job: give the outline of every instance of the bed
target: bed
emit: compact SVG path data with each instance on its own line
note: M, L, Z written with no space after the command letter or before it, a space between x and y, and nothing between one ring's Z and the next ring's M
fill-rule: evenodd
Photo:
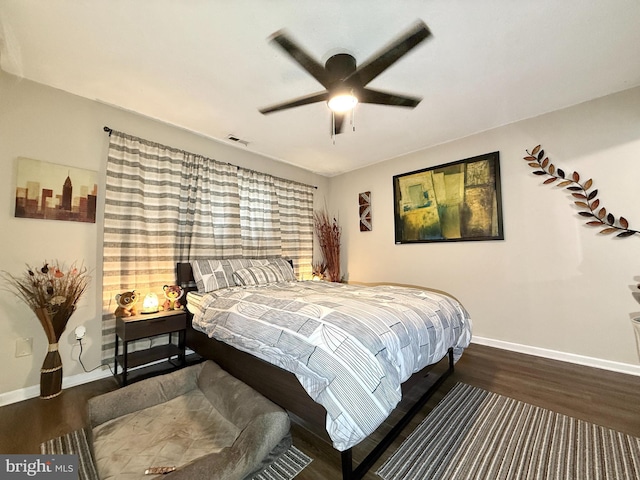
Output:
M471 323L467 312L457 300L440 292L389 285L370 287L324 282L296 281L290 264L283 259L237 259L233 260L207 260L178 264L178 283L188 290L188 308L193 317L187 335L187 346L200 355L214 360L226 370L293 414L306 428L329 439L342 456L343 478L348 479L361 478L397 435L453 370L454 364L471 339ZM352 448L372 433L389 415L401 400L403 391L443 358L448 363L445 371L388 434L355 469L352 463Z

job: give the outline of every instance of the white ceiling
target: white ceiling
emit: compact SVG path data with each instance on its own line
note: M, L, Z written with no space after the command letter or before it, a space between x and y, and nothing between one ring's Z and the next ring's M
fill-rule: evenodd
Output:
M330 176L512 122L640 85L640 0L408 0L400 1L366 0L180 0L0 0L0 67L9 73L151 117L225 142L230 133L249 143L246 149L325 175ZM263 116L257 109L321 90L321 86L267 38L282 27L321 64L334 53L348 52L361 63L406 30L417 19L423 19L434 35L372 81L370 87L424 98L416 109L361 104L356 108L354 133L348 127L333 142L330 136L330 112L321 102Z

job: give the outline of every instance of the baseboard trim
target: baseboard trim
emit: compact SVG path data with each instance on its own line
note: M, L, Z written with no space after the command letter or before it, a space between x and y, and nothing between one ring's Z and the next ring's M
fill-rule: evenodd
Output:
M106 366L101 369L96 370L92 372L78 374L66 377L63 376L62 389L69 388L86 383L108 377L113 375L111 372ZM0 394L0 406L6 405L37 397L40 395L40 386L38 385L31 386L5 393Z
M640 365L634 365L606 360L547 349L493 339L474 336L471 342L481 345L557 360L631 375L640 376ZM0 394L0 407L39 396L40 388L38 384L20 389ZM86 373L79 374L63 378L63 388L68 388L111 376L111 372L106 366L101 369ZM194 353L188 349L187 353Z
M106 364L102 364L100 368L93 371L79 374L67 377L63 377L62 384L62 389L69 388L104 378L112 376L112 372ZM40 393L40 388L39 384L5 393L0 393L0 407L32 398L38 397ZM144 368L145 366L163 362L163 359L150 363L144 366L138 367L130 370L133 371L139 368ZM188 347L185 353L187 357L195 352Z
M487 338L473 336L472 343L478 344L541 357L596 368L632 375L640 376L640 365L635 365L601 359L542 348Z

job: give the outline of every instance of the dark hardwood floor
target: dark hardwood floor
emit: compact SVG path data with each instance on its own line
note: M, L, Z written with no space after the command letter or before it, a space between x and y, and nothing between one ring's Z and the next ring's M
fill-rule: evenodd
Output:
M640 377L575 365L473 344L466 351L456 366L455 372L416 417L367 475L365 479L380 480L373 472L453 386L459 381L632 435L640 438ZM51 400L31 399L0 408L0 453L39 453L39 444L46 440L84 426L86 422L85 404L88 398L118 388L115 378L108 378L65 390L61 395ZM340 479L340 454L297 424L292 429L296 446L315 460L296 479ZM354 459L358 462L367 451L361 444L354 449ZM372 436L374 441L388 429L388 425L384 425ZM421 389L416 387L408 396L417 398ZM392 423L401 412L389 418Z

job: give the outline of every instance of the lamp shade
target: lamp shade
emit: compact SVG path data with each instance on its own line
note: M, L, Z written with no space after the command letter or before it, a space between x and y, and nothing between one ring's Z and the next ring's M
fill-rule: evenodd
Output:
M151 292L146 295L143 301L142 309L142 313L155 313L159 311L159 303L158 296L154 293Z

